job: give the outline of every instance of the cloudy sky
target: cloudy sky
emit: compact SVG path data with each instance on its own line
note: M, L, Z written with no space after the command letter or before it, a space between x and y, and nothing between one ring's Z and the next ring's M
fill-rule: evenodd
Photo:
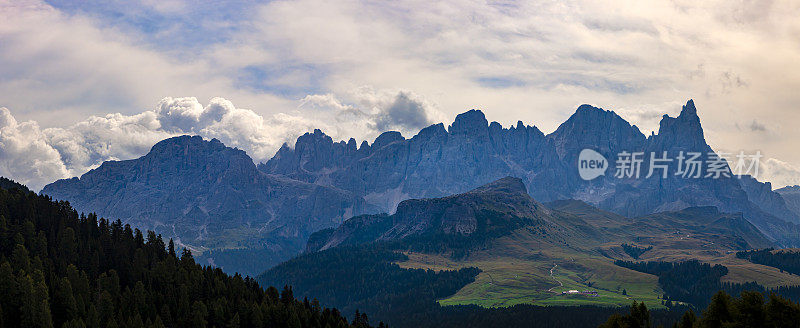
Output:
M489 119L508 125L520 120L550 133L583 102L614 111L649 134L663 114L676 115L687 99L694 98L709 142L717 150L731 152L760 150L765 156L762 178L780 186L800 183L800 128L800 1L529 1L274 1L270 2L153 0L127 1L53 1L0 0L0 173L38 188L56 179L80 175L105 160L134 158L144 154L157 141L176 134L200 134L246 150L257 162L267 160L281 144L317 127L338 139L372 140L381 130L398 130L408 137L432 122L450 123L456 114L475 107L484 111Z

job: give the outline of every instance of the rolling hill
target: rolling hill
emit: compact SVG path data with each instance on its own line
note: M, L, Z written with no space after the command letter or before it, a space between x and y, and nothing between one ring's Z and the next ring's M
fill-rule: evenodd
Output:
M713 207L693 207L678 211L669 211L633 218L629 218L594 207L582 201L572 200L539 203L530 196L521 180L508 177L464 193L441 198L403 201L394 215L369 215L353 217L335 229L327 229L313 234L302 258L313 257L332 266L350 268L348 257L336 256L337 262L329 258L340 249L367 249L374 247L401 253L402 257L386 260L404 269L457 270L474 267L480 270L473 280L450 295L436 299L440 305L495 307L507 307L523 304L546 306L580 305L625 306L633 300L642 301L652 308L663 308L663 291L656 276L615 265L614 260L671 261L695 260L727 266L722 282L733 283L757 282L763 286L800 285L800 277L735 257L736 250L766 247L775 245L740 214L723 213ZM291 276L281 272L290 261L262 274L259 280L272 283L291 283L301 286L312 284L317 275L295 268ZM639 249L634 259L629 249Z

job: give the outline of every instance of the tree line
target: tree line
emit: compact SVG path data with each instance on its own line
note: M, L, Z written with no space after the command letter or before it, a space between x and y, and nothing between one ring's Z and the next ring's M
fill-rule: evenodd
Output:
M691 260L680 262L667 262L659 261L637 262L617 260L614 264L637 271L652 274L658 276L658 282L665 293L664 298L669 301L666 305L671 305L673 300L691 304L696 308L705 308L717 291L723 291L736 297L746 291L756 292L765 295L776 293L788 299L795 301L800 300L800 286L780 286L776 288L767 288L755 282L736 283L722 282L721 278L728 273L727 267L717 264L713 266L707 263L702 263L696 260Z
M672 326L676 328L708 328L731 327L757 327L770 328L797 327L800 322L800 305L773 293L768 296L766 302L763 293L748 291L742 292L739 297L733 297L723 291L719 291L711 299L704 311L698 316L692 310L688 311L677 321ZM599 328L648 328L654 326L650 312L643 303L638 303L634 301L628 314L613 314Z
M322 307L316 299L299 301L295 299L292 288L286 286L280 291L274 287L264 289L253 279L239 275L229 276L219 269L196 264L191 253L185 249L179 251L172 240L166 242L152 231L142 232L118 221L110 222L93 214L80 215L66 202L55 202L47 196L38 195L8 179L0 178L0 296L0 327L328 327L369 326L369 319L361 312L350 322L336 309Z
M768 249L754 250L740 251L736 253L736 258L745 259L757 264L765 265L777 268L781 270L781 272L785 271L794 274L800 275L800 252L790 251L782 251L774 252L774 248L766 248Z
M397 249L398 244L384 243L374 243L365 245L337 247L318 252L304 254L277 266L259 276L257 280L263 284L291 284L296 294L301 296L314 295L324 303L340 308L346 313L356 310L367 312L372 317L398 327L596 327L612 314L623 310L619 308L594 306L540 306L525 304L502 308L485 308L473 305L453 306L440 306L437 301L453 294L473 281L480 271L476 268L467 268L439 271L401 268L396 262L408 261L408 257ZM685 308L677 307L671 311L663 310L653 311L653 320L658 323L669 324L679 319Z

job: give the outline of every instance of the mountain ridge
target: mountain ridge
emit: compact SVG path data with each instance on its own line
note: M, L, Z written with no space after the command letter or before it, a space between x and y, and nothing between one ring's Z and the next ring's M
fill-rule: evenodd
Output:
M659 236L672 234L676 231L704 236L733 249L765 248L775 245L740 213L725 213L713 206L690 207L677 211L668 211L630 218L607 212L578 200L564 200L542 204L531 198L520 178L506 177L463 193L439 198L404 200L394 214L364 215L350 218L334 229L328 229L312 234L306 247L306 252L313 252L335 247L368 244L374 242L405 242L396 247L415 250L419 242L435 244L439 240L447 240L448 247L475 247L477 243L465 243L457 238L480 239L482 247L488 247L485 242L508 235L518 229L524 228L528 237L542 242L562 246L583 245L584 251L588 252L607 241L620 240L650 240L655 243ZM447 247L433 247L439 252Z
M334 188L263 173L242 150L226 147L216 139L204 140L200 137L179 136L158 142L146 156L133 160L106 162L78 178L60 180L46 186L42 192L56 199L67 200L79 211L97 213L102 216L123 220L135 226L154 230L165 235L176 236L179 242L195 249L267 245L275 250L276 262L299 251L305 238L312 232L336 224L346 218L363 211L361 201L347 192Z
M682 154L699 153L699 161L706 163L714 159L713 149L706 143L698 112L693 100L688 100L677 117L663 116L657 135L646 136L614 112L584 104L552 133L546 135L534 127L521 124L506 129L496 122L488 123L481 111L473 110L459 114L446 131L441 123L427 127L408 140L395 133L391 143L370 149L368 155L353 159L346 165L333 165L313 170L281 164L285 159L296 157L287 145L281 154L258 167L263 171L277 174L302 175L306 181L335 186L361 196L369 203L390 214L402 199L439 197L463 192L507 175L522 178L533 198L544 201L573 198L583 200L610 211L633 217L661 211L672 211L693 206L715 205L726 212L740 212L771 238L786 246L800 243L800 234L795 224L800 223L800 215L788 209L780 195L751 181L741 181L732 175L726 162L722 169L725 173L719 178L709 178L703 168L698 168L697 175L679 176L676 158ZM665 180L658 176L646 177L650 168L646 158L640 169L640 178L617 178L610 172L592 181L583 181L577 174L577 158L581 149L593 149L612 162L620 152L641 152L645 155L666 153L672 160L668 166ZM304 152L302 156L314 158L313 154ZM316 154L321 158L328 158L328 154Z
M180 241L196 250L235 248L265 248L276 254L275 261L282 260L303 249L312 232L336 226L348 218L362 214L394 213L401 202L408 199L436 198L463 193L506 176L519 177L533 199L546 202L562 199L578 199L608 211L630 217L697 206L714 206L725 212L740 212L771 240L782 246L800 246L800 217L779 200L782 196L752 181L743 182L734 177L689 179L674 175L677 167L670 165L666 179L645 176L650 166L644 163L641 168L642 178L615 178L612 170L592 181L583 181L577 174L577 156L581 149L595 149L612 162L621 151L657 153L701 152L705 161L712 148L706 144L694 101L689 100L677 117L663 116L658 133L648 137L613 111L582 104L555 132L546 135L536 127L519 122L507 128L496 122L489 122L481 110L471 110L458 115L450 125L432 124L408 139L395 131L384 132L372 142L336 141L318 129L300 136L294 146L284 144L270 160L256 165L244 151L226 147L219 140L185 136L167 139L156 144L147 155L132 160L107 162L77 178L59 180L45 187L42 193L71 202L79 211L89 211L178 237Z

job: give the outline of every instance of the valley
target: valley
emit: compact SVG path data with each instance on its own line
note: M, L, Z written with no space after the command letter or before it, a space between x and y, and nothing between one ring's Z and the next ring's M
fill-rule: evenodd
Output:
M204 1L0 0L0 328L654 328L800 328L800 127L800 0L780 1L384 1Z
M475 268L479 270L474 279L452 293L434 300L441 306L476 306L484 308L509 308L519 305L624 307L634 301L644 303L649 309L668 309L674 306L693 306L664 290L665 282L657 275L638 271L615 264L617 260L660 263L681 263L690 261L723 267L725 271L718 283L735 285L754 284L768 288L800 286L800 277L776 268L758 264L736 257L738 250L770 246L768 239L739 214L723 213L712 207L694 207L630 218L602 210L581 201L574 200L539 203L530 197L520 179L506 177L468 192L442 198L403 201L394 215L358 216L345 221L339 228L316 233L307 247L308 255L326 256L340 247L351 248L382 246L404 255L403 259L391 261L401 269L446 272ZM265 280L279 284L284 280ZM263 277L273 276L269 271Z
M407 253L409 260L397 264L404 268L417 268L439 270L451 270L466 267L476 267L482 270L475 281L461 289L456 294L438 301L443 305L476 305L484 307L506 307L518 304L553 305L577 305L628 306L632 300L645 303L650 308L665 308L662 303L664 294L658 283L658 277L617 266L610 258L578 252L564 252L558 249L541 250L526 252L517 246L505 247L499 245L496 249L479 252L466 261L456 261L435 254ZM736 258L732 252L702 252L679 254L664 249L641 257L643 261L677 261L697 259L705 263L722 264L730 270L722 281L734 283L756 282L761 285L772 288L779 286L800 286L800 276L787 273L772 267L756 264ZM598 297L582 295L560 295L567 290L598 291ZM497 243L515 243L520 240L501 240ZM555 264L552 277L548 274ZM611 244L604 247L614 248Z
M648 137L613 112L583 105L551 135L520 123L507 129L487 121L481 111L472 110L458 115L452 125L433 124L408 140L392 130L357 148L355 140L336 142L319 130L300 136L293 148L285 144L270 161L256 165L244 152L222 145L220 141L187 136L166 139L156 144L146 156L132 160L108 162L78 178L59 180L45 187L42 193L69 201L81 211L87 210L174 238L179 246L190 248L200 263L256 278L261 285L292 286L298 297L311 297L344 311L364 310L391 324L416 325L425 316L450 316L466 309L503 316L523 308L525 315L547 308L571 311L564 308L610 311L638 302L668 318L675 309L704 307L714 291L722 289L734 295L744 290L768 291L780 287L785 297L800 298L800 276L735 256L738 251L795 245L800 239L797 213L793 212L791 190L781 194L752 178L668 178L618 179L608 174L586 182L570 167L580 149L589 148L606 157L628 149L669 152L709 152L693 101L688 102L677 117L663 116L659 134ZM457 315L453 324L468 317Z

